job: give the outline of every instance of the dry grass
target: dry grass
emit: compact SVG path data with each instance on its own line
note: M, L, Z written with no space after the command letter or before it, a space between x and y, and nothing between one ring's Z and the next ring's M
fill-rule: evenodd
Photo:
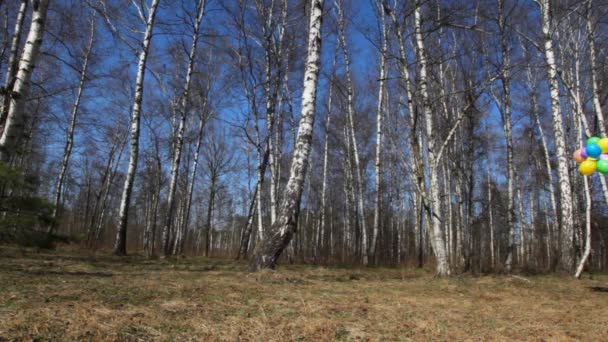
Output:
M0 247L0 340L117 340L276 341L383 340L388 341L439 340L605 340L608 335L608 275L596 275L593 280L576 281L568 277L548 276L529 277L531 283L512 277L458 277L438 280L425 271L406 269L334 269L304 266L283 266L277 272L244 273L245 265L226 260L205 259L151 260L134 256L121 259L105 255L92 256L67 252L39 253Z

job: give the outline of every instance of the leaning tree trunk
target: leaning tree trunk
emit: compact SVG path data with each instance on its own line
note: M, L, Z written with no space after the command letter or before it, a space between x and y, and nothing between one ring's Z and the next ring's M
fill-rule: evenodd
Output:
M561 267L567 270L572 270L574 266L574 234L572 204L572 192L568 167L569 160L566 150L566 142L563 127L561 108L559 94L559 84L557 76L557 66L551 33L551 25L550 0L534 0L540 5L542 26L544 45L544 51L549 83L554 134L554 141L558 163L558 174L561 214Z
M575 278L580 279L586 263L591 251L591 220L592 200L591 196L589 180L589 176L584 176L584 185L586 206L585 209L585 225L586 231L585 246L583 254L576 269ZM582 146L582 131L581 126L585 127L583 120L583 114L581 110L577 110L575 115L576 121L575 127L577 131L576 135Z
M305 70L302 98L301 115L289 179L284 192L279 215L268 231L266 237L256 248L255 254L249 265L249 271L257 271L263 268L271 268L275 266L280 255L291 239L295 231L309 156L312 145L312 134L313 130L318 77L320 69L322 13L323 0L311 0L310 18L308 44L308 52Z
M381 192L382 186L382 155L382 149L383 129L382 125L383 121L383 107L385 80L385 70L387 47L387 34L384 14L385 12L382 4L378 4L378 8L381 21L380 25L382 37L382 45L380 53L380 70L377 109L376 153L375 160L375 187L374 210L374 220L371 241L369 250L369 254L377 263L376 252L377 239L380 225Z
M575 275L578 280L581 276L590 254L591 250L591 203L592 203L588 176L584 176L584 186L586 203L585 212L585 223L586 231L585 246L583 254L581 259L579 262Z
M67 136L66 144L64 148L64 153L62 161L60 173L59 173L55 189L52 217L54 219L51 223L48 229L48 235L52 234L56 226L56 222L61 196L61 194L66 173L73 146L73 142L77 116L79 109L82 95L87 79L87 71L89 63L89 58L93 45L95 37L95 19L93 16L91 19L90 35L88 44L86 48L80 76L79 84L74 104L72 110Z
M4 93L0 107L0 131L1 133L5 124L12 94L12 90L16 80L15 75L19 63L18 58L18 52L20 45L23 25L28 6L29 0L21 0L21 1L17 17L15 22L15 26L12 38L8 60L8 66L4 86Z
M180 119L176 140L174 147L171 171L171 178L167 202L167 212L165 217L162 236L163 238L163 245L162 252L164 256L171 254L170 238L172 225L174 217L175 201L175 196L180 165L183 146L184 135L189 107L190 86L193 75L199 37L200 26L205 12L205 0L200 0L197 5L197 15L193 30L191 46L188 56L188 63L185 81L181 96Z
M433 127L433 117L428 92L427 66L422 29L421 16L421 7L420 0L417 0L415 4L415 36L419 66L420 92L422 96L422 106L425 119L429 167L429 192L430 202L428 206L430 211L429 215L431 222L431 242L436 260L436 274L439 276L448 276L450 273L450 269L445 248L444 233L442 229L441 204L439 193L438 175L436 151L435 152L436 145Z
M137 165L139 153L140 119L143 98L144 82L148 53L151 42L154 23L157 8L160 0L152 0L146 25L146 29L142 46L142 50L139 55L138 68L135 86L135 97L132 110L131 121L130 159L122 194L120 205L119 217L114 250L114 254L119 255L126 255L126 249L127 225L129 207Z
M9 97L10 97L8 112L0 140L0 160L6 162L15 154L15 149L20 141L25 126L25 122L28 115L24 110L25 103L29 92L31 77L37 61L45 28L47 14L48 10L49 0L35 0L33 3L33 10L30 30L21 57L15 77L14 85L10 91Z

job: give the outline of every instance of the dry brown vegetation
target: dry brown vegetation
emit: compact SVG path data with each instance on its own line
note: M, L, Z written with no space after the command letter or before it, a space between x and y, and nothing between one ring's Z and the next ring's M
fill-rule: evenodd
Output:
M502 276L435 278L426 271L410 269L341 269L306 266L282 266L278 271L250 274L245 272L245 265L228 260L193 258L169 260L151 260L136 256L118 258L106 255L90 255L73 252L39 252L0 247L0 340L195 340L268 341L298 340L313 341L339 340L602 340L608 336L608 275L599 275L579 281L563 276L537 276L522 278Z

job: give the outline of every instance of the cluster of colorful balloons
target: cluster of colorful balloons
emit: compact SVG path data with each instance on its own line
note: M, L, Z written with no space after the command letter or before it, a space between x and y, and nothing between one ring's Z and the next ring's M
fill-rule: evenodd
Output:
M590 175L597 171L604 175L608 175L608 138L590 137L592 138L587 139L585 148L579 149L574 152L574 158L579 164L579 172L583 175Z

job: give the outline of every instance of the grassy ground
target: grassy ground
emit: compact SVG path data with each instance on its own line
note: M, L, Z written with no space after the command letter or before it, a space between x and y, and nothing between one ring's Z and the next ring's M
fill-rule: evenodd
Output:
M419 340L605 340L608 335L608 275L597 275L592 279L577 281L567 277L549 276L526 277L530 282L514 277L478 277L464 276L438 280L425 271L406 269L335 269L306 266L282 266L278 271L255 274L244 273L245 265L226 260L193 258L173 260L150 260L135 256L120 258L104 255L93 256L67 252L40 253L0 247L0 340L113 340L280 341L377 340L396 341Z

